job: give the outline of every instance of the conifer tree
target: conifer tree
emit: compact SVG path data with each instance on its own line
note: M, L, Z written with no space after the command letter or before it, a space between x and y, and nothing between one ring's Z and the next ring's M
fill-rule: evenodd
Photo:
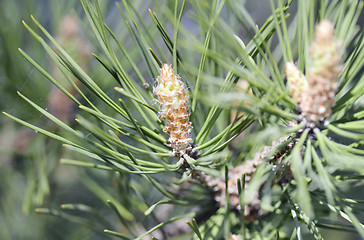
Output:
M146 17L129 1L123 0L116 5L120 10L120 22L133 40L132 44L121 40L119 34L109 27L97 1L81 0L89 24L93 32L98 52L92 56L104 70L100 75L91 76L70 52L75 50L58 42L36 18L32 16L32 24L24 22L24 26L42 45L62 75L62 81L57 79L27 53L20 49L21 55L79 107L75 125L63 120L19 92L19 96L58 126L58 130L51 130L6 113L8 117L44 135L62 142L66 148L85 156L78 159L62 158L60 163L86 169L77 178L113 212L104 219L98 209L72 202L63 204L61 210L52 208L37 208L35 212L55 215L116 237L123 239L178 239L317 239L332 238L331 230L354 232L356 237L364 238L362 200L350 196L362 182L364 171L364 137L362 100L364 79L362 74L364 53L363 33L358 24L364 1L321 1L307 0L270 1L272 13L261 27L256 24L242 2L237 0L189 1L156 1ZM103 89L102 84L106 78L113 78L113 90ZM193 25L185 24L182 19L193 19Z

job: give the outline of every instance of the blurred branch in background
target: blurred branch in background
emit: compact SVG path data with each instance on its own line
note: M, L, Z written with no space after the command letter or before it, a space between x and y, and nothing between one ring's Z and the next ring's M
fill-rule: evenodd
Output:
M1 93L0 100L1 108L11 113L16 113L30 121L39 123L49 129L59 131L58 127L42 116L31 109L28 104L24 105L16 91L21 91L37 103L47 108L56 116L72 124L78 106L57 88L50 84L43 75L28 63L18 51L19 47L32 53L32 57L48 71L67 89L72 92L72 88L46 54L43 49L21 24L22 20L29 21L32 15L41 16L41 20L57 36L57 40L69 50L73 49L73 57L78 60L83 68L88 72L91 49L87 35L83 34L81 29L84 24L82 17L82 7L80 1L2 1L0 12L0 21L3 25L0 29L0 75ZM60 219L50 219L34 215L33 210L35 206L51 203L62 203L61 199L71 193L82 196L85 189L77 183L75 169L59 166L58 162L61 156L67 156L67 152L59 142L48 139L27 128L17 126L6 118L1 118L1 126L0 149L1 153L0 170L1 181L0 185L1 205L0 209L1 219L0 235L2 239L64 239L64 235L75 235L75 239L79 239L76 235L91 236L95 233L87 234L88 230L71 224L66 224ZM110 7L114 3L106 3L101 7L106 11L111 12ZM95 67L93 71L98 71Z

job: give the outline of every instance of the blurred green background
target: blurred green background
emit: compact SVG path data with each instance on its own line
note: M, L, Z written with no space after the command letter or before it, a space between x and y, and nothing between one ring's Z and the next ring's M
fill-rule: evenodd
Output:
M60 210L60 205L66 202L80 202L94 206L105 206L99 199L77 180L80 169L59 165L59 159L70 154L60 144L17 124L3 115L0 120L0 239L109 239L99 228L99 233L91 231L85 227L60 218L34 213L36 207L44 206ZM46 0L0 0L0 109L28 121L57 131L53 125L19 97L17 91L21 92L38 104L47 108L55 93L49 81L21 56L18 50L20 48L29 54L46 70L56 75L55 68L50 62L50 58L42 47L26 29L23 25L22 20L30 24L32 15L48 29L54 36L59 35L60 24L65 16L72 16L83 29L80 33L85 45L89 46L89 53L99 51L94 46L93 41L80 1L75 0L50 1ZM106 21L115 22L116 9L113 1L102 1L100 5L106 16ZM96 66L96 61L87 59L89 74L93 76L105 73ZM110 89L113 83L106 78L101 85ZM77 106L70 106L70 119L74 118ZM61 97L57 100L61 106L66 99Z

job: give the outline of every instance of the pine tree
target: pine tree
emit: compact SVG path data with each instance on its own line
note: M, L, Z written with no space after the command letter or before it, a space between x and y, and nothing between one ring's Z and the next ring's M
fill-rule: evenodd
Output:
M364 62L363 32L357 25L364 1L291 1L270 1L272 13L262 26L257 26L241 1L155 1L148 17L141 14L131 1L122 0L118 5L124 25L122 31L128 31L134 42L122 41L114 30L105 23L97 1L81 0L86 15L101 54L92 55L104 69L100 75L90 76L71 51L78 50L60 43L33 17L34 28L24 22L27 30L39 41L63 76L62 80L53 76L21 49L19 53L78 106L77 126L62 120L19 92L19 96L58 126L53 132L45 127L39 127L5 112L8 117L44 135L62 142L65 148L87 156L79 159L60 159L62 164L85 168L79 177L81 182L114 212L117 222L104 219L97 209L77 203L62 204L61 209L39 208L35 212L55 215L85 225L96 231L104 229L105 234L123 239L170 239L179 237L185 239L315 239L332 238L330 230L352 231L364 239L364 228L361 222L363 201L351 196L362 182L364 171L362 146L364 142L362 96L364 92L364 78L361 72ZM115 88L110 91L102 87L104 79L113 78ZM189 17L194 21L189 26L181 20Z

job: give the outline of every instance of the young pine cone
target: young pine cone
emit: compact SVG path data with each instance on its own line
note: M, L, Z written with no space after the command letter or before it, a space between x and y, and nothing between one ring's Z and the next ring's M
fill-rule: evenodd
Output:
M331 108L334 104L335 100L335 94L337 86L337 79L343 67L341 62L343 54L341 42L334 37L334 29L332 24L328 20L324 20L317 26L315 34L315 39L310 48L310 56L307 74L307 78L295 67L293 63L287 63L286 68L286 73L287 79L290 84L290 92L292 96L300 106L304 118L308 121L316 123L331 115Z
M169 134L169 142L175 156L180 157L187 153L191 150L190 142L192 141L191 134L192 125L189 119L190 114L188 111L189 106L187 103L189 96L184 87L183 82L179 80L179 76L175 75L171 65L164 64L161 70L160 76L156 79L158 83L157 87L153 88L153 92L159 97L155 100L160 104L160 119L165 122L165 127L163 131Z
M307 93L308 89L308 82L306 78L302 72L296 67L294 63L290 62L289 61L286 65L286 69L285 70L287 78L289 84L289 88L290 94L295 101L300 105L302 101Z

